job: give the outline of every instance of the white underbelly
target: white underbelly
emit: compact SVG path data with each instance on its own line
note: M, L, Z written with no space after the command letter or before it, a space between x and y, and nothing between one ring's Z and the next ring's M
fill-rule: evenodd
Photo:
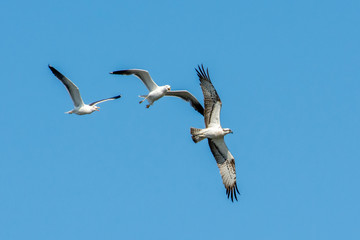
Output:
M158 91L154 91L150 93L149 92L148 99L151 99L153 102L159 99L165 95L165 93L163 92Z
M203 137L210 138L210 139L222 137L224 136L223 131L221 128L215 127L217 128L208 128L203 130L205 131L201 134L202 136Z
M77 109L75 109L74 113L79 114L77 115L82 115L89 114L93 112L93 110L89 108L89 107L85 105L86 106L81 107Z

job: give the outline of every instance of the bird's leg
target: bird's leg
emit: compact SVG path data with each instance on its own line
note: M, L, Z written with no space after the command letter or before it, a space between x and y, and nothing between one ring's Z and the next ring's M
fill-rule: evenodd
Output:
M144 99L139 102L139 104L140 104L145 101L148 97L147 95ZM141 95L140 97L142 97Z

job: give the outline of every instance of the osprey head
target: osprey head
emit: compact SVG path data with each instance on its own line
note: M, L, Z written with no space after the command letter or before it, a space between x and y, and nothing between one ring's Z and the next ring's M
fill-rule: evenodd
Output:
M225 135L231 133L233 133L231 129L227 128L223 128L223 130L225 134Z

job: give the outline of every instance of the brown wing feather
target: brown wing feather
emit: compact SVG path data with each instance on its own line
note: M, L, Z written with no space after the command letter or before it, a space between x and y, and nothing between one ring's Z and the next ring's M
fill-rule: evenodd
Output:
M216 104L220 104L220 108L222 104L220 99L215 88L214 87L210 79L209 73L208 69L204 69L203 65L199 66L198 65L198 69L195 69L199 78L200 82L200 86L201 86L204 97L204 105L205 109L204 114L205 112L204 118L206 128L210 124L212 115Z
M218 139L208 139L208 141L211 151L214 156L216 161L225 187L228 198L231 196L232 202L234 197L237 201L236 191L239 195L240 194L237 187L236 178L235 159L229 151L225 143L223 138Z

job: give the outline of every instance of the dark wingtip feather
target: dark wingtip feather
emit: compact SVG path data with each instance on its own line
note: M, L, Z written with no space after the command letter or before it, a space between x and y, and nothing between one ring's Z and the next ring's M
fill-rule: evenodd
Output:
M56 68L52 67L49 63L48 67L49 67L51 71L52 71Z
M197 72L197 76L200 78L201 78L201 74L197 68L195 68L196 72ZM199 70L200 68L200 66L198 65Z
M238 192L239 196L240 195L239 191L238 191L236 183L235 184L233 187L230 187L226 188L226 190L227 198L231 199L232 202L234 202L234 197L236 201L238 201L236 192Z
M191 103L191 104L196 111L199 112L203 117L204 115L204 110L203 106L199 103L194 103L196 104Z
M206 71L203 65L203 64L199 65L198 64L198 68L195 68L195 69L200 80L201 79L205 79L209 81L211 81L210 78L208 69L207 67Z
M197 109L198 112L203 116L204 116L204 109L201 105L201 108Z
M236 183L235 182L235 187L238 194L241 195L239 191Z
M131 71L127 70L117 70L119 71L114 71L109 73L112 74L125 75L129 75L133 74Z
M117 96L112 97L115 99L121 98L121 95L117 95Z
M48 66L52 72L56 77L60 79L64 77L59 71L50 65L48 65Z

